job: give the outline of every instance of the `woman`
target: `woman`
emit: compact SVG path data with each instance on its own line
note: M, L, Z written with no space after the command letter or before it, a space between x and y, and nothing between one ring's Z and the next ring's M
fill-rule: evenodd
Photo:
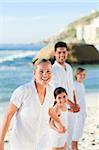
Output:
M40 61L34 66L34 78L31 82L17 88L12 95L3 123L2 128L0 134L0 150L4 150L4 143L3 145L4 139L11 121L14 115L15 115L14 125L13 126L11 135L10 146L10 150L23 150L44 149L48 149L49 147L48 138L49 138L47 130L48 130L49 119L48 114L48 108L52 106L53 100L53 95L49 82L51 80L52 72L52 68L51 64L48 60L44 59Z

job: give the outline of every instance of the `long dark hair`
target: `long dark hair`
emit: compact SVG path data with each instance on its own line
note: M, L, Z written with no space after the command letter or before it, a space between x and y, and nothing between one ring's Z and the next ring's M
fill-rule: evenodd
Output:
M54 98L56 99L57 95L62 94L60 93L65 93L67 96L67 94L66 90L62 87L57 87L54 91ZM55 106L57 102L56 101L56 100L55 100L53 106Z
M56 99L57 95L62 94L60 93L65 93L67 96L67 94L66 90L62 87L57 87L54 91L54 98ZM53 106L54 106L58 103L57 102L55 99ZM49 123L51 121L51 117L50 116Z

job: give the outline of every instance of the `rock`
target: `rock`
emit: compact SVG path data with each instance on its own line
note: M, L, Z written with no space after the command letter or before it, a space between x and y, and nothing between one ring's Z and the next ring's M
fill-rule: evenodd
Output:
M68 46L70 50L68 55L67 62L72 63L74 63L87 64L85 63L90 64L99 63L99 53L97 49L92 45L86 44L77 44L71 43L69 44L68 45ZM41 59L43 58L50 59L53 64L54 60L54 45L49 45L41 49L37 56L34 58L33 58L32 62L35 63L35 62L38 58Z

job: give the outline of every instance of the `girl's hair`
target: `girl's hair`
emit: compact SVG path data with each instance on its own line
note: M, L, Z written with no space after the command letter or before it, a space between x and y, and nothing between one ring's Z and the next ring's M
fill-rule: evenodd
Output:
M57 87L54 91L54 97L56 100L57 95L63 93L65 93L67 96L67 93L65 89L61 87ZM53 105L54 107L57 103L57 101L55 100ZM51 120L51 116L49 121L50 123Z
M66 90L62 87L57 87L54 91L54 97L56 100L57 95L63 93L64 92L67 96L67 94Z
M75 71L75 75L74 76L76 81L77 79L77 75L82 72L86 70L84 68L78 67Z
M57 102L58 101L54 101L53 107L54 106L55 106Z

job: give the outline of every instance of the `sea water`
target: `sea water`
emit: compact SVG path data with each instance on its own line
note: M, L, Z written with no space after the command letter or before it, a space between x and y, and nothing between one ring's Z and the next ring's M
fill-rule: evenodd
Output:
M4 103L9 101L9 100L14 89L23 84L32 80L33 74L33 69L32 60L35 55L37 55L38 51L38 49L30 50L12 50L2 49L4 50L0 50L0 109L1 110L4 108L1 108L2 107L2 103L5 107L6 105ZM87 73L86 79L84 83L85 85L86 91L91 92L97 92L99 89L99 64L94 64L92 65L79 65L73 66L73 70L75 70L75 67L80 66L85 68Z

